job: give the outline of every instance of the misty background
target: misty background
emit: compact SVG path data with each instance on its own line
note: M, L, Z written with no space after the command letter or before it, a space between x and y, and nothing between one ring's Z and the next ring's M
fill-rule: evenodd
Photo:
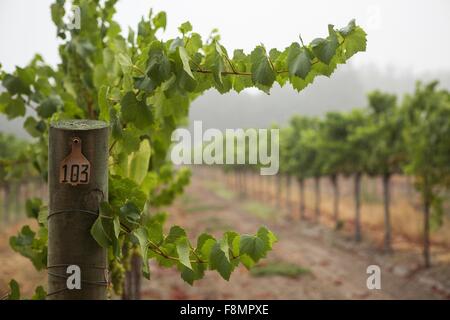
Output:
M293 114L322 115L329 110L347 110L357 107L366 107L366 92L377 89L401 95L414 90L416 80L426 81L439 80L442 87L450 90L450 2L443 0L390 1L386 0L370 1L344 0L338 1L250 1L221 1L207 0L185 1L155 1L135 0L131 1L118 1L116 17L126 35L129 26L135 29L140 17L148 14L150 7L156 12L163 10L167 12L168 20L167 30L160 35L164 40L178 35L177 27L188 19L196 31L205 39L213 28L219 28L222 38L222 43L230 52L239 47L248 52L255 46L262 43L268 48L276 47L281 50L298 40L299 32L307 43L317 37L326 36L328 23L343 27L353 18L368 32L367 52L358 54L346 65L340 65L330 78L320 77L299 94L288 84L282 88L275 86L269 96L255 89L248 89L240 94L233 92L222 95L212 89L194 102L190 110L190 122L202 119L204 128L267 127L274 123L285 124ZM58 62L56 31L50 17L50 0L29 1L23 0L1 0L0 5L0 62L4 70L13 71L16 65L25 65L35 53L40 53L48 63L55 66ZM13 133L26 138L27 134L22 128L22 119L10 121L0 114L0 131Z

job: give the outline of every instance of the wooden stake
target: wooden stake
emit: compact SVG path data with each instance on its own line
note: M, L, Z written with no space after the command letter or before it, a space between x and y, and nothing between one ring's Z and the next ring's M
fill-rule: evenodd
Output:
M106 201L108 196L108 126L105 122L90 120L65 120L51 124L49 134L49 175L48 257L48 299L106 299L107 285L107 251L100 247L90 234L91 227L97 217L100 201ZM67 282L72 273L67 273L68 265L77 265L81 272L81 289L68 289Z

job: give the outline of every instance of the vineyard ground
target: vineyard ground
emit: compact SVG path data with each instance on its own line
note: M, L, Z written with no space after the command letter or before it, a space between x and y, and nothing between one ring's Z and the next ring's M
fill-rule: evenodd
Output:
M348 233L337 233L326 227L309 222L293 221L287 217L292 215L285 211L281 211L253 200L243 200L231 189L215 178L209 178L204 174L196 174L185 195L175 204L175 212L170 222L182 225L195 236L206 230L218 236L232 226L240 232L252 233L261 225L266 225L277 234L279 241L263 264L287 263L299 266L309 271L295 278L276 275L256 278L243 267L232 275L230 282L223 281L219 275L211 273L192 287L185 285L174 270L169 270L153 266L153 281L144 282L143 297L147 299L343 299L450 299L450 264L441 263L428 270L424 270L420 267L421 257L419 248L386 256L367 241L360 244L355 244ZM368 290L366 284L367 277L366 268L372 264L380 265L382 272L382 290Z
M211 272L192 287L183 282L176 270L164 269L152 264L152 281L143 281L142 299L400 299L450 299L450 264L440 261L427 271L420 267L421 263L420 249L400 251L386 256L367 240L357 245L353 242L350 235L344 231L336 232L327 227L306 221L292 221L290 213L250 199L240 199L234 191L216 179L212 179L203 174L194 174L191 185L170 209L171 213L168 225L177 224L186 228L194 238L205 230L217 236L231 228L244 233L252 233L261 225L266 225L277 234L279 241L262 265L287 264L300 267L305 271L296 277L288 277L284 275L269 275L257 277L242 267L232 274L230 282L221 279L219 275ZM23 222L4 229L0 234L0 296L6 292L9 279L14 278L21 284L25 296L30 296L35 285L46 283L45 272L36 272L28 260L13 252L8 246L8 237L17 232ZM380 265L382 271L381 290L369 290L366 286L366 267L372 264ZM442 249L437 248L433 253L437 255Z

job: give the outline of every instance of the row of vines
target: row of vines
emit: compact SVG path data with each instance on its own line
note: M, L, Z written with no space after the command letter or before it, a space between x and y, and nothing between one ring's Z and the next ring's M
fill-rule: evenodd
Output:
M414 93L406 95L400 103L393 94L376 91L368 94L368 108L354 109L348 112L329 112L323 117L294 116L286 127L280 128L280 171L277 176L276 203L281 204L281 189L289 190L294 179L299 185L299 217L305 219L305 183L313 181L314 189L314 209L316 222L321 216L321 190L324 179L329 181L332 191L332 216L336 227L341 226L340 211L341 188L339 181L344 178L353 180L354 214L354 239L359 242L362 236L361 215L361 184L363 177L381 178L382 184L382 197L384 217L384 250L388 252L392 250L391 212L392 176L408 176L417 191L410 196L419 198L423 214L423 252L425 266L430 266L430 230L436 230L441 226L446 215L450 184L450 128L448 121L450 114L450 94L447 90L439 89L437 81L425 85L418 83ZM226 166L225 171L233 170L242 176L236 180L238 190L245 191L245 173L259 171L260 165L246 165L244 166ZM264 185L264 177L260 177L259 186Z

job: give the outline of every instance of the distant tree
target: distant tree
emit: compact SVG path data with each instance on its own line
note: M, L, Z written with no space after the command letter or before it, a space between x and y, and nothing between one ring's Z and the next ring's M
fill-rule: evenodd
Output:
M347 129L349 134L347 138L347 146L345 153L347 161L346 172L352 174L354 178L355 219L355 234L354 236L356 241L361 241L361 179L364 173L367 173L368 169L368 161L373 137L371 128L367 125L369 120L366 113L359 109L355 109L346 115L347 117Z
M36 173L32 166L29 164L28 159L30 157L29 146L28 142L17 138L15 136L8 134L0 133L0 186L3 190L3 206L2 211L3 215L3 219L6 223L10 218L9 214L11 194L12 192L14 195L14 189L11 188L12 184L16 183L20 180L24 180L37 174Z
M339 191L338 176L344 174L348 174L350 170L349 171L348 147L347 140L349 133L347 118L345 114L340 112L328 112L325 117L324 121L321 123L320 132L320 146L326 156L324 158L323 170L325 175L329 176L333 189L333 215L336 226L337 227L339 223L339 200L340 196Z
M405 144L408 155L408 162L405 167L406 173L414 176L416 189L420 192L423 203L424 220L423 239L423 255L426 268L430 266L430 220L439 223L442 217L442 191L450 187L450 127L449 123L450 115L450 95L448 91L437 89L438 82L432 82L426 85L417 84L414 94L406 96L402 108L406 115L406 124L404 132Z
M382 177L384 214L384 251L391 251L391 234L390 211L390 180L392 175L401 172L401 168L405 160L405 146L402 134L404 126L404 119L396 104L396 96L378 91L374 91L368 95L369 105L369 114L370 120L368 124L371 130L372 138L370 151L370 156L368 160L369 174Z
M302 133L311 126L312 122L311 118L300 116L294 116L290 121L288 126L280 138L281 151L280 154L280 162L286 166L288 171L291 176L295 177L299 185L300 191L300 206L299 210L301 219L305 219L305 196L304 192L305 186L305 180L307 177L307 170L306 172L307 165L305 162L305 154L302 149L301 142Z
M292 138L294 134L294 130L291 126L287 126L280 129L280 152L279 183L281 183L281 176L284 175L286 179L285 182L285 199L286 209L290 210L290 202L291 180L291 176L295 175L295 170L294 161L292 161L293 155L292 153L295 142Z
M321 198L320 179L323 174L323 153L319 145L319 135L318 133L320 121L315 118L310 118L306 126L302 131L296 153L297 152L299 156L298 162L299 170L303 170L303 174L300 175L301 178L305 177L314 179L315 187L314 185L315 193L315 215L317 222L320 217L320 204Z

